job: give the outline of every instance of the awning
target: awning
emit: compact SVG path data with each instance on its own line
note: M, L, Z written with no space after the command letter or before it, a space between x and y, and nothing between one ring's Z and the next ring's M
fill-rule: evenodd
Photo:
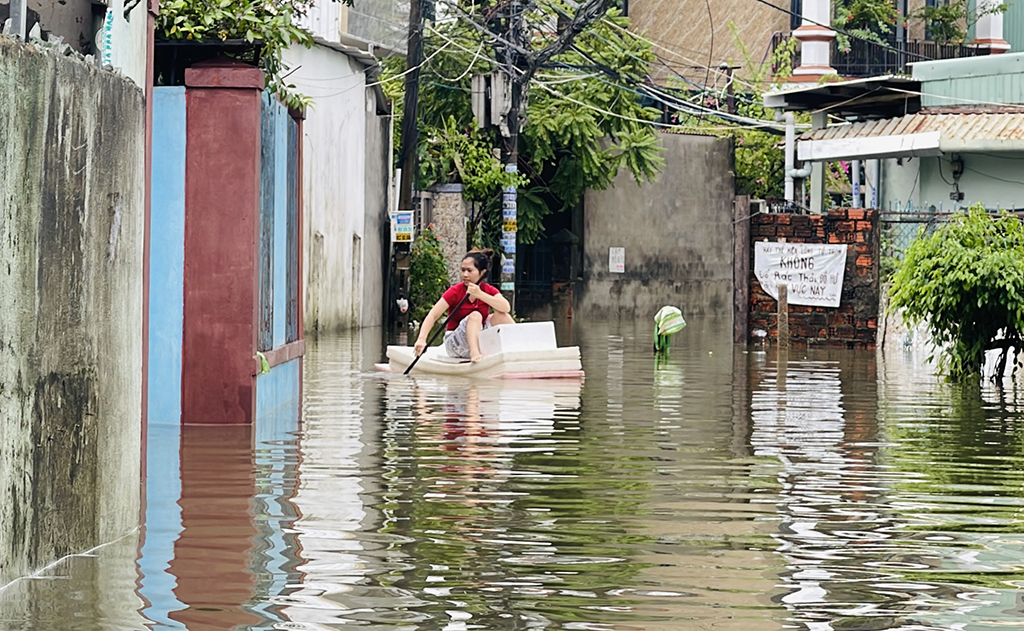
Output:
M897 116L916 112L921 109L921 82L910 78L885 75L875 77L815 84L789 84L778 90L766 93L763 97L763 105L769 109L781 109L789 111L825 111L834 116L854 116L864 119Z
M798 158L803 161L822 161L846 159L889 158L920 156L933 156L945 153L1024 152L1024 108L1008 109L993 111L965 110L923 110L918 113L900 117L848 124L835 125L802 134L797 141Z

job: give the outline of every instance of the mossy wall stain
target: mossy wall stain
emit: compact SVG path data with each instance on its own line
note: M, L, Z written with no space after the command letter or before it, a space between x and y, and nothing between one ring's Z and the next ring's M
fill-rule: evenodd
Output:
M130 532L138 523L141 459L142 256L144 199L144 95L130 80L77 59L58 55L0 36L0 586L40 568L65 555L82 552Z

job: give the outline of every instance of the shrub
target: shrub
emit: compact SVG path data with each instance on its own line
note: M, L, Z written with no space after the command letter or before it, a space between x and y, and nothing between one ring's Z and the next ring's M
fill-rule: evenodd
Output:
M410 306L409 313L412 320L421 322L449 285L447 266L438 238L431 228L421 230L414 243L410 259Z
M1009 346L1020 347L1024 325L1024 226L1017 217L1004 213L997 215L988 214L979 204L951 217L950 221L928 236L921 233L909 247L893 278L891 290L891 308L904 310L904 318L911 325L927 321L934 342L941 351L940 365L954 381L980 374L986 351L995 348L1004 348L997 375L1003 374Z

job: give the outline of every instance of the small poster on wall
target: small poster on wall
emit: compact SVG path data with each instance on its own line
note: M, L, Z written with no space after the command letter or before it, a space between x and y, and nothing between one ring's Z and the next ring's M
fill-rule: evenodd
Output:
M625 247L609 247L609 271L612 273L624 273L625 253Z
M413 243L415 236L413 211L399 211L391 214L392 242L401 243Z
M788 303L794 305L839 307L847 258L847 245L764 242L756 242L755 247L754 272L763 289L778 301L778 286L785 283L788 287Z

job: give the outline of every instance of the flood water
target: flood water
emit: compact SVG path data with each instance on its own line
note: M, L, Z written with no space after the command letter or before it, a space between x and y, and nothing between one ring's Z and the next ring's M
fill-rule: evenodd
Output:
M971 390L945 384L911 351L867 352L733 347L727 322L696 320L674 338L670 361L654 362L650 323L594 324L560 331L560 340L582 346L586 382L474 382L376 375L371 364L382 359L378 330L311 343L305 366L304 417L300 428L152 428L150 453L147 522L139 532L0 590L0 629L385 629L458 631L474 629L681 630L971 630L1024 627L1024 414L1012 385Z

